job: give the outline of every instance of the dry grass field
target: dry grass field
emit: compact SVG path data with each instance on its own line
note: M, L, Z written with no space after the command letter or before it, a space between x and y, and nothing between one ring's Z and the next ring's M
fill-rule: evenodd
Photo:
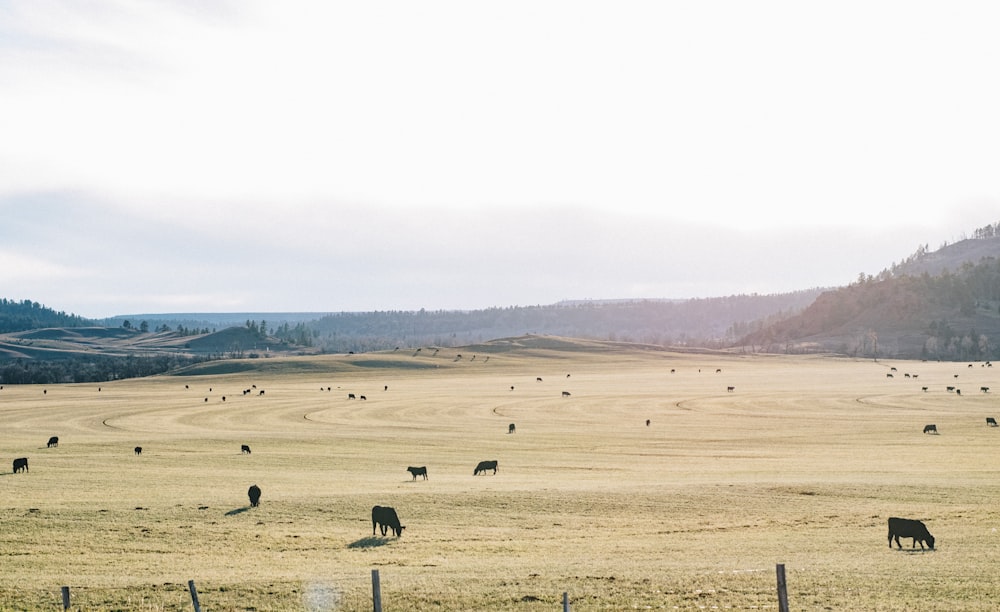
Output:
M557 610L566 591L574 610L776 610L775 564L785 564L792 610L995 610L1000 603L1000 428L986 427L985 416L1000 416L1000 370L977 364L860 361L827 357L684 354L541 337L460 350L404 349L387 353L213 363L192 373L102 384L6 387L0 390L0 610L60 610L60 586L70 586L75 610L191 610L187 580L195 580L204 610L371 610L371 569L379 569L385 610ZM923 519L938 542L934 551L888 548L886 522L890 515ZM407 528L401 538L372 536L370 509L375 504L394 506ZM478 460L498 459L499 473L472 476ZM260 507L250 508L245 491L253 483L263 490ZM428 466L429 479L412 481L406 466ZM12 474L11 460L28 456L30 472ZM926 423L936 423L940 435L922 434Z

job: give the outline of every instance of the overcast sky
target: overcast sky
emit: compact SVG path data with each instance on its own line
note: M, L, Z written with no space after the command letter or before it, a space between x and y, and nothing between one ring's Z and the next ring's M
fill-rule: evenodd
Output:
M565 299L706 297L847 285L861 273L875 274L926 244L933 250L1000 218L1000 2L717 2L589 2L585 1L399 2L128 0L0 2L0 298L28 299L83 316L170 312L436 310L543 304Z

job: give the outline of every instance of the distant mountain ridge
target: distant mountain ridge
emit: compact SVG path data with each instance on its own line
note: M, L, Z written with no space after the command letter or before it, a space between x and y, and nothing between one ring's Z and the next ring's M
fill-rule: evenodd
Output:
M401 347L480 345L499 338L550 336L661 346L776 352L827 352L875 358L995 359L1000 353L1000 227L999 223L976 230L972 237L930 252L926 246L876 275L860 274L856 282L837 289L811 289L776 295L741 295L683 300L631 299L572 300L545 306L491 308L469 311L393 311L322 313L199 313L125 315L94 321L48 308L32 301L0 299L0 382L41 380L101 380L103 376L147 375L191 361L269 356L274 354L371 352ZM64 364L48 373L42 366L24 366L29 361ZM157 363L138 366L137 358Z

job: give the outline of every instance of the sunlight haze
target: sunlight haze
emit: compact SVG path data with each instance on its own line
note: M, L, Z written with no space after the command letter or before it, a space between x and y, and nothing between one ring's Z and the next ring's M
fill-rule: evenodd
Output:
M932 250L1000 217L1000 83L992 76L1000 60L1000 7L988 2L848 2L825 5L794 2L605 3L595 2L422 3L234 2L60 2L0 3L0 279L4 295L91 317L139 312L306 311L485 308L573 299L706 297L848 284L860 273L877 273L927 243Z

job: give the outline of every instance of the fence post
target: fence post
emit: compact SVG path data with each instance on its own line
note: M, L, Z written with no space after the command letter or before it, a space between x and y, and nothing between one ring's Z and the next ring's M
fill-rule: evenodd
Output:
M570 607L568 595L568 592L564 592L563 595L563 612L570 612Z
M776 564L778 602L778 606L779 612L789 612L787 593L787 589L785 571L785 564Z
M70 610L70 590L69 586L62 586L61 589L63 608L65 610Z
M373 605L374 612L382 612L379 571L378 569L372 569L371 575L372 577Z
M200 604L198 598L197 590L193 580L189 580L188 585L193 605L195 612L201 612Z

